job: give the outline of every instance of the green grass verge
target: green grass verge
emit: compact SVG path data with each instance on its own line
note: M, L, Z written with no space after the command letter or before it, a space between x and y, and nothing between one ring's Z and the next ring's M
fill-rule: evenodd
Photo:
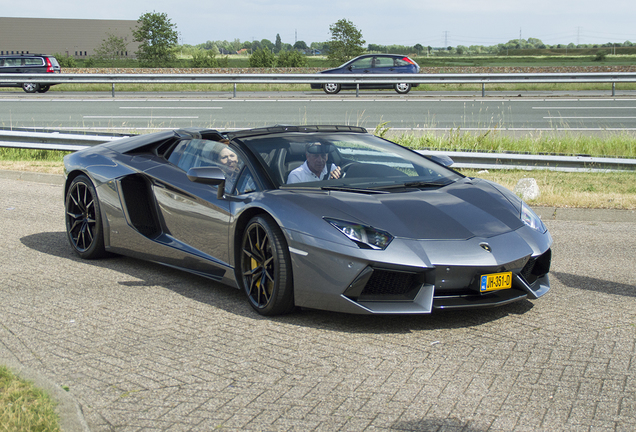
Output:
M48 395L28 382L21 379L15 375L4 366L0 366L0 431L33 431L52 432L61 431L58 416L55 410L55 404Z
M626 209L636 209L636 172L590 173L570 173L542 170L528 171L506 170L490 170L490 172L478 172L474 170L461 170L465 175L486 178L501 184L512 190L518 181L524 177L534 177L540 186L541 196L529 204L539 206ZM571 135L558 136L544 135L530 136L519 138L510 137L493 130L481 134L467 133L456 130L447 135L441 136L430 134L419 136L408 134L390 137L394 141L413 149L456 150L465 150L503 152L510 151L530 153L588 154L595 156L602 156L636 158L636 138L627 134L618 134L601 137ZM62 157L69 152L58 152L35 150L0 148L0 169L45 172L63 174ZM379 125L375 132L379 135L387 135L390 130L386 125Z

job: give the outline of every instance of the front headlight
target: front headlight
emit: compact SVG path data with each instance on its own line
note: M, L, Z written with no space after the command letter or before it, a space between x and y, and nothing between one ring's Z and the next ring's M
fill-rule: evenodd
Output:
M368 226L340 220L325 218L325 220L354 242L361 248L366 249L384 250L389 245L393 238L389 233Z
M539 217L530 208L526 203L522 203L521 212L521 220L528 226L544 234L547 230L547 228Z

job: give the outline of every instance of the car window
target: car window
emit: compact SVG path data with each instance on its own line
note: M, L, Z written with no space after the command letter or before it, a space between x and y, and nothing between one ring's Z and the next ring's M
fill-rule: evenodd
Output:
M412 63L405 61L407 60L399 59L395 59L395 65L398 66L411 66L412 64Z
M225 187L225 192L229 194L233 192L235 184L240 193L245 193L256 190L256 187L251 174L248 169L244 169L245 163L243 157L226 144L221 142L209 140L197 139L190 140L182 140L168 156L168 161L186 172L191 168L198 167L218 167L223 171L226 180Z
M241 139L254 154L259 154L265 164L270 170L279 187L293 187L296 183L288 184L290 172L302 165L306 159L306 145L319 142L323 145L328 145L328 155L324 165L340 167L342 174L341 179L317 182L311 181L316 185L335 184L341 187L374 188L395 184L399 185L405 182L438 182L442 184L454 181L462 176L453 171L437 164L425 157L395 144L369 134L336 133L290 133L263 137L259 136Z
M20 66L21 64L21 59L17 58L8 58L6 59L5 60L5 65L3 66L10 66L8 67L15 66Z
M393 67L394 65L394 59L391 57L383 57L379 56L381 57L376 57L375 66L376 67Z
M351 63L350 67L353 69L360 69L371 68L372 66L372 57L366 57L368 58L363 58L355 61Z
M41 66L44 64L42 59L40 58L25 58L25 63L23 63L27 66Z

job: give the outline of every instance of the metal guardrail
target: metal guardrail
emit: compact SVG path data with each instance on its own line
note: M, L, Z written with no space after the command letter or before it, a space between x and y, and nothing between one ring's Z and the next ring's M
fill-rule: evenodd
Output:
M123 138L128 135L115 134L91 135L68 133L61 133L56 131L48 132L16 131L0 130L0 147L49 150L70 151L74 151Z
M447 156L452 158L454 168L489 169L551 170L555 171L576 172L636 171L636 159L594 157L583 155L572 156L556 155L532 155L512 153L489 153L450 151L421 150L420 153L426 155ZM75 151L125 137L126 135L90 135L67 133L49 132L6 131L0 130L0 147L7 147L33 149Z
M485 96L485 84L544 83L612 83L612 95L615 95L615 83L636 83L636 72L599 72L597 73L486 73L464 74L302 74L151 74L34 74L27 73L15 74L2 74L2 82L34 82L42 84L62 84L66 83L97 84L111 84L114 97L115 84L134 83L147 84L151 83L172 84L234 84L234 93L238 84L324 84L328 83L351 84L361 85L366 84L396 84L400 83L419 84L482 84L482 96Z

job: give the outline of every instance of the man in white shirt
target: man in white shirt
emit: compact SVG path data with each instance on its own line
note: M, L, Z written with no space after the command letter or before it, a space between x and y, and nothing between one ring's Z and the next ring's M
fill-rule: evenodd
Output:
M287 184L318 181L322 180L326 177L330 179L338 179L341 175L340 168L332 163L328 170L327 161L329 153L332 148L331 144L317 143L308 143L305 148L306 152L306 160L304 164L290 172L287 180Z

